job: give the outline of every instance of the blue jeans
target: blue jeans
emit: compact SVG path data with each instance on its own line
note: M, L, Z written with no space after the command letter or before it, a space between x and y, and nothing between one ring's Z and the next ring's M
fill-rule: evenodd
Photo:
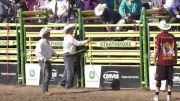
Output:
M68 55L70 56L65 56L63 57L64 59L65 68L62 79L60 83L60 84L65 86L66 87L72 87L73 85L75 69L74 70L75 65L76 57L72 55Z

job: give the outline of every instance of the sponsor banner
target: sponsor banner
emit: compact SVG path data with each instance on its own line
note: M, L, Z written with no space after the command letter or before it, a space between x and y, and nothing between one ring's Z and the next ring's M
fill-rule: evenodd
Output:
M25 70L26 74L25 72L26 76L26 85L33 85L38 86L39 85L40 75L40 68L39 64L26 64L25 68L26 66Z
M140 87L140 82L139 69L138 67L134 67L118 66L102 66L101 71L100 86L105 88L105 87L109 88L109 87L113 89L128 88L136 88Z
M59 85L60 81L63 76L64 69L64 65L60 65L52 64L52 76L50 81L50 85ZM73 83L75 87L77 84L77 76L75 72L74 83ZM40 84L42 84L42 74L41 72Z
M101 70L101 65L86 65L85 68L85 87L90 88L99 88L100 84L100 80Z
M174 69L173 83L173 90L176 91L180 91L180 67Z
M17 65L15 64L0 64L0 84L10 85L13 84L13 85L17 83L17 75L18 77L17 72Z
M127 41L99 41L101 42L97 45L100 47L134 47L138 46L138 41L129 41L125 40Z
M149 69L149 80L150 86L150 90L155 90L156 88L156 80L154 79L155 77L154 78L156 70L156 66L150 66ZM163 80L161 82L161 89L159 90L165 90L166 82L167 81Z

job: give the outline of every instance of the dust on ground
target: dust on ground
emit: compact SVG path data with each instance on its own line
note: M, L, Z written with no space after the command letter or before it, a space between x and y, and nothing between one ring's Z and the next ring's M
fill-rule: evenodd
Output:
M41 87L39 85L38 87L32 86L28 86L10 85L0 85L0 101L151 101L152 98L154 94L154 91L144 90L146 89L141 89L121 90L123 89L117 90L97 89L83 88L78 88L66 89L61 87L55 86L51 86L49 89L50 92L52 92L52 95L48 96L43 95L41 91ZM173 101L180 101L180 92L173 92L172 95ZM160 94L160 101L166 101L166 92L161 91Z

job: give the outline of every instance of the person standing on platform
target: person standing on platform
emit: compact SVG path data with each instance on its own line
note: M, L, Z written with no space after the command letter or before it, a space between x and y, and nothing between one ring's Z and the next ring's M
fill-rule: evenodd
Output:
M161 80L165 80L167 81L166 83L168 88L167 89L167 101L173 101L171 100L171 96L173 81L173 65L176 63L177 55L176 40L173 34L168 33L168 30L172 27L168 24L167 24L165 20L161 20L159 26L157 27L159 27L161 31L155 38L155 47L154 64L157 66L155 75L156 85L155 96L153 97L153 101L159 101L159 95L161 84Z
M43 79L42 84L42 88L44 96L45 95L52 95L50 94L52 93L48 92L48 88L52 74L52 70L51 61L49 60L52 56L56 56L59 57L58 53L57 55L56 53L53 49L51 45L49 43L50 33L51 29L46 27L44 28L42 28L39 34L39 36L42 38L37 42L36 46L35 53L37 57L39 64L41 68L42 78L43 76L42 81Z

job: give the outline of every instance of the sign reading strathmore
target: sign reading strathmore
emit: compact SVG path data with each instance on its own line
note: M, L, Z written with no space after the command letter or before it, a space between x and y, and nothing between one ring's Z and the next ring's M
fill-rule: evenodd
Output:
M100 43L100 47L136 47L138 44L138 42L136 41L101 41Z
M86 65L85 68L85 87L90 88L99 88L100 84L100 80L101 70L101 65Z

